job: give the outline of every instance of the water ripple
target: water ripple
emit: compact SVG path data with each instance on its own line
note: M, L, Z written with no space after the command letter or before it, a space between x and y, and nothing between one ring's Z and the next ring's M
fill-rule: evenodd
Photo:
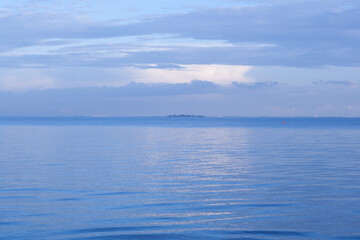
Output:
M194 238L190 235L183 234L165 233L161 233L163 234L125 234L113 235L97 236L85 237L69 238L72 240L103 240L112 239L110 240L119 239L124 240L128 239L132 240L137 239L143 240L144 239L152 239L150 240L159 239L159 240L166 239L192 239Z
M109 232L117 231L121 232L126 231L133 231L152 230L157 229L162 227L156 226L126 226L122 227L110 227L94 228L82 229L70 231L66 232L66 234L75 234L90 233Z
M131 126L70 126L0 126L0 234L3 239L151 239L199 239L204 240L237 239L257 240L262 239L337 239L342 240L359 239L360 200L360 140L360 131L359 127L348 129L341 128L327 129L307 128L215 127L177 127Z
M254 230L252 231L246 230L242 231L226 231L226 234L239 235L259 235L278 236L290 236L288 237L294 236L301 237L305 237L309 236L309 233L306 233L294 231L277 231L259 230Z
M96 193L88 194L88 196L109 196L124 195L133 194L137 194L140 192L130 192L124 191L120 191L118 192L112 192L100 193Z

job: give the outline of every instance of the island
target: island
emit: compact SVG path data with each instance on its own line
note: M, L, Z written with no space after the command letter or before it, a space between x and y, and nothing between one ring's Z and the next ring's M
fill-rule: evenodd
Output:
M205 117L201 115L189 115L183 114L179 115L173 114L171 115L166 116L169 117Z

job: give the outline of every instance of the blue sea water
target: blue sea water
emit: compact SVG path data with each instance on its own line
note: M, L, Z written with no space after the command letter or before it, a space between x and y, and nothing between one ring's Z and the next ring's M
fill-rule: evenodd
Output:
M155 117L111 118L75 117L53 118L29 118L1 117L0 122L0 239L74 239L78 240L121 239L240 239L248 240L275 239L360 239L360 118L177 118Z

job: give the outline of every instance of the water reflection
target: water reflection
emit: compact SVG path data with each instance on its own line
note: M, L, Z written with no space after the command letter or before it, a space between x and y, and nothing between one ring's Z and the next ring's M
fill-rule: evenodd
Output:
M233 171L238 174L242 171L246 171L249 165L248 159L246 155L247 147L247 138L246 129L213 128L185 129L174 129L148 129L144 134L145 146L152 155L147 157L146 163L150 165L154 165L163 167L168 165L168 169L172 173L167 177L179 177L192 178L197 177L196 181L203 180L213 180L216 176L220 179L223 176L231 177Z

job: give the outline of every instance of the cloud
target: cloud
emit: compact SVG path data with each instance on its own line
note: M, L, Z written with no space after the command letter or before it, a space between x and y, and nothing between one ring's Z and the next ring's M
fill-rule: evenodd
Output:
M114 68L101 68L94 65L94 67L71 67L71 66L59 68L41 68L41 64L36 69L34 65L27 68L13 69L6 69L0 72L0 90L15 91L34 90L52 88L70 88L99 86L116 87L123 86L130 82L155 83L186 83L195 79L212 82L216 84L230 84L235 81L236 82L250 83L255 81L245 75L252 68L248 66L218 65L184 65L164 64L160 65L154 64L137 64L133 66Z
M230 84L219 84L209 81L193 80L189 82L177 83L155 83L131 82L125 85L117 87L88 87L66 88L62 88L58 89L54 88L45 88L38 90L29 91L28 95L41 95L45 96L50 95L59 95L72 97L81 96L95 96L108 98L109 97L133 97L156 96L188 95L199 94L237 94L246 91L253 90L275 86L277 82L265 82L245 83L233 82ZM29 84L46 84L47 82L30 82ZM10 92L5 87L2 92ZM14 92L20 92L13 90L20 90L18 89L10 89ZM21 90L27 87L25 84Z
M114 92L118 96L162 96L181 95L204 94L238 94L247 91L271 87L276 85L276 82L267 82L245 83L233 82L227 85L217 84L210 81L193 80L188 83L155 83L149 84L132 82L122 87L116 88L109 88L109 90Z
M42 55L36 54L21 55L21 51L17 51L18 55L1 57L2 67L12 66L19 67L26 63L33 62L51 67L72 65L85 66L121 66L138 63L149 64L205 64L260 65L308 67L329 65L342 66L360 66L360 48L358 43L360 39L360 12L359 3L350 0L332 1L313 0L309 1L264 1L260 4L245 7L219 8L201 10L183 14L171 14L144 19L137 23L122 24L106 21L89 21L71 14L51 12L20 12L0 17L0 26L5 37L0 39L0 51L7 52L23 47L29 47L46 46L46 41L59 39L58 51L44 51ZM189 39L194 41L220 41L227 44L210 46L204 42L199 45L175 44L174 39ZM133 36L148 36L147 38L137 39L136 44L130 47L131 39L126 44L119 39ZM169 35L166 46L155 37L156 33ZM83 46L67 47L66 41L78 41ZM95 41L108 38L111 44Z
M25 69L21 71L17 69L12 69L5 71L0 72L0 91L6 91L21 92L36 89L41 90L58 87L57 83L56 83L55 79L45 74L41 71L37 69Z
M273 82L274 81L270 82L257 82L249 84L250 83L245 83L233 82L232 85L237 88L244 89L257 89L266 87L270 87L274 86L278 84L278 82Z
M318 85L338 85L354 87L358 87L359 85L359 83L355 81L348 81L344 80L340 81L336 81L332 80L328 81L319 80L321 81L317 81L313 82L313 84Z
M209 116L333 116L357 116L360 110L358 89L352 88L340 88L335 85L325 89L294 86L290 87L285 85L267 82L263 83L221 85L206 81L193 81L189 83L159 84L151 83L130 83L121 87L98 87L84 88L52 89L22 92L0 92L0 111L2 116L42 116L85 115L120 116L147 116L177 114L197 114Z
M241 82L252 82L253 80L244 76L248 71L252 68L248 66L224 65L178 65L182 68L166 69L149 68L145 69L131 69L133 78L137 79L141 79L142 82L157 82L174 83L178 83L187 82L193 79L196 79L210 81L219 84L228 84L234 81Z
M20 114L95 114L128 115L146 113L175 113L171 110L192 110L188 113L208 115L207 113L246 115L302 115L341 114L356 115L359 110L358 83L351 77L358 75L360 63L360 2L356 0L270 0L248 1L237 0L225 1L202 1L201 7L181 9L178 1L175 5L169 0L166 6L178 8L169 11L161 8L163 1L141 4L137 1L128 4L142 8L134 16L124 10L128 3L118 1L103 1L100 8L97 1L37 0L21 0L6 6L1 1L0 20L0 113Z
M116 88L118 89L113 89L117 96L160 96L183 95L200 94L217 93L221 93L223 87L212 82L207 81L194 80L188 83L158 83L152 84L140 83L132 82L122 87Z

